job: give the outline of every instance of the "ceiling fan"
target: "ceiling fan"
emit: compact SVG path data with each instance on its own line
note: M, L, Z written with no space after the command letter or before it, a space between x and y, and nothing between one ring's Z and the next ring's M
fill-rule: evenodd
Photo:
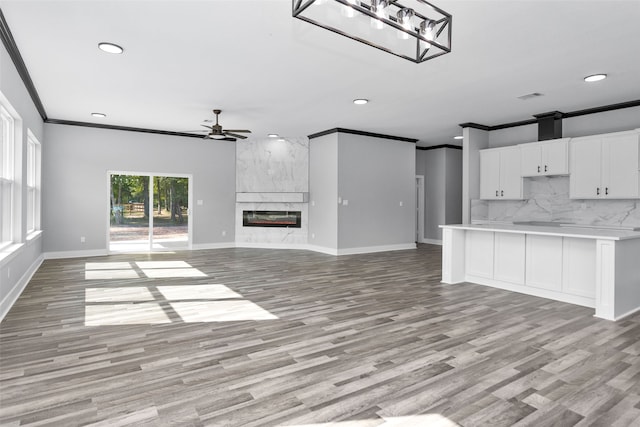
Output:
M213 139L220 140L235 141L236 138L245 139L248 137L238 133L251 133L251 130L241 129L223 129L221 125L219 125L218 121L218 117L222 110L214 109L213 112L216 117L216 123L211 126L202 124L202 126L207 128L211 131L205 136L205 139Z

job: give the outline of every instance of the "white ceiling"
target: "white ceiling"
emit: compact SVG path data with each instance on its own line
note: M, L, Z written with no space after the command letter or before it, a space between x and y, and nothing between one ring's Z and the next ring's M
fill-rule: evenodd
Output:
M204 120L213 118L212 109L221 108L220 123L227 128L249 128L254 138L264 138L269 132L294 137L339 127L419 139L418 145L453 144L453 136L461 134L460 123L469 122L492 125L531 119L531 115L556 110L567 112L640 99L640 1L536 0L485 1L433 0L436 5L453 15L452 53L418 65L291 17L292 0L124 1L0 0L0 5L49 118L181 132L199 129ZM125 47L124 55L108 55L97 49L98 42L111 41ZM587 85L582 77L598 72L608 73L609 79ZM516 97L538 91L544 96L524 102ZM351 100L362 97L372 100L367 106L355 106ZM107 119L94 119L90 112L106 112Z

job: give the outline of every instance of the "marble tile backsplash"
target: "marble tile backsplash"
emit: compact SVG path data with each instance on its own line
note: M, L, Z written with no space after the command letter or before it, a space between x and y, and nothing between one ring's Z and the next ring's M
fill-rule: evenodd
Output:
M524 194L526 199L521 201L501 201L471 200L471 221L502 221L506 222L521 221L536 221L570 223L585 225L600 225L613 226L640 227L640 200L573 200L569 198L569 177L537 177L524 179Z

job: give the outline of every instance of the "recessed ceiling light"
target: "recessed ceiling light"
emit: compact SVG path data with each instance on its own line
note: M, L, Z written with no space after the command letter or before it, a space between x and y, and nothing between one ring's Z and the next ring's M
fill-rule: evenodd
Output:
M458 140L463 139L463 136L454 136L454 139Z
M271 133L273 134L268 134L268 137L271 138L278 138L279 135L277 134Z
M354 99L353 102L354 104L359 105L363 105L368 103L369 102L368 99Z
M107 115L103 113L93 112L95 113L91 113L91 116L98 118L105 118L106 116Z
M103 51L108 53L119 54L123 53L123 49L122 47L112 43L106 42L102 42L98 44L99 49Z
M595 74L586 77L583 79L587 82L594 82L602 80L608 77L607 76L606 74Z

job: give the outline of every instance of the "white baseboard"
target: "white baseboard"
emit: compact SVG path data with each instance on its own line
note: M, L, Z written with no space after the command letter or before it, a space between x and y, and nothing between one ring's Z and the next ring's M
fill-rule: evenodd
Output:
M18 281L8 294L4 297L0 303L0 321L2 321L13 305L17 300L24 290L29 282L44 260L44 256L40 255L31 265Z
M465 275L465 282L468 282L501 289L549 299L591 308L595 308L595 298L591 298L568 294L562 292L549 290L522 285L499 281L498 280L469 275Z
M362 247L353 248L337 249L337 255L346 255L359 254L391 251L402 250L416 249L416 243L406 243L408 244L384 245L380 246Z
M442 245L442 240L433 239L429 239L423 238L421 242L420 243L430 244L437 245Z
M269 243L247 242L236 242L234 247L243 248L248 248L271 249L287 249L304 250L308 249L308 245L305 243Z
M315 245L306 245L306 249L310 251L326 254L335 256L339 255L337 249L333 248L324 247Z
M105 256L109 254L106 249L99 249L97 250L71 251L63 251L45 252L43 255L45 259L53 259L76 258L88 257L101 256Z
M192 250L200 250L217 249L221 249L232 248L236 247L236 243L234 242L224 242L220 243L212 243L196 244L192 244Z

